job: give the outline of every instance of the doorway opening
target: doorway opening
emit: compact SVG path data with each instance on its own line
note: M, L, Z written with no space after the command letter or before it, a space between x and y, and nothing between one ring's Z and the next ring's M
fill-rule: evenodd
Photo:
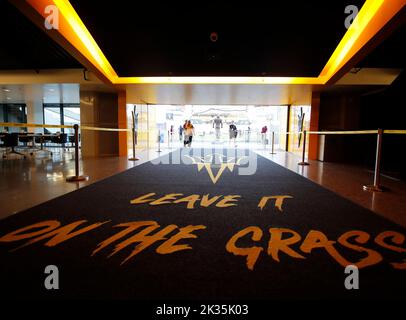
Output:
M127 113L128 127L132 128L132 113L134 113L135 128L137 133L137 148L145 149L154 148L159 144L164 147L178 148L182 146L184 137L182 128L186 120L190 120L194 128L193 146L198 147L210 147L214 145L228 147L230 140L230 125L234 125L236 129L235 143L242 148L260 148L271 143L271 136L273 131L275 138L275 149L288 151L299 152L298 141L285 133L290 130L298 130L300 120L298 116L302 110L303 122L303 128L308 128L310 117L310 106L295 106L279 105L265 106L243 105L163 105L141 104L127 104ZM128 149L132 151L132 137L128 134Z

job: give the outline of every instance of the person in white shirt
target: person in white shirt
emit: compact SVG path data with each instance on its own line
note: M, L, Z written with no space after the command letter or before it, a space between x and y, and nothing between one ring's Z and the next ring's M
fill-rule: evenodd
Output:
M223 125L222 121L218 115L217 116L213 121L213 128L215 128L216 138L216 140L218 140L220 139L221 129L223 126Z

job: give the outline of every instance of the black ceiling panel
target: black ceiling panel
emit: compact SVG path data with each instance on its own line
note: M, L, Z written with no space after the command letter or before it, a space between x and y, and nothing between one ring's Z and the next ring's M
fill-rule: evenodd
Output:
M398 27L391 35L380 44L365 58L357 65L357 67L366 68L366 67L383 68L393 68L406 69L406 47L405 43L406 39L406 25L404 22L403 25Z
M189 2L189 4L169 2L127 2L70 0L72 4L117 72L121 76L240 76L318 76L331 54L346 31L344 25L346 1L294 1L257 3L251 2ZM35 69L82 68L79 63L7 1L0 0L2 38L0 42L0 69ZM406 25L399 28L360 63L357 67L405 68L406 48L403 44L406 34ZM212 42L209 35L217 31L218 41ZM364 0L357 0L350 3L361 8Z
M112 1L72 0L70 1L109 60L119 76L162 76L166 75L179 76L235 76L239 75L256 76L318 76L323 67L346 31L344 21L347 16L344 12L345 7L350 4L361 8L364 0L338 1L273 1L261 2L245 1L241 2L199 1L191 1L185 3L146 1L120 2ZM217 32L218 39L215 43L209 39L212 32Z
M75 68L83 68L80 64L41 30L30 21L11 4L8 1L0 0L0 12L1 16L0 21L1 38L0 43L0 70L35 69L33 70L46 69Z

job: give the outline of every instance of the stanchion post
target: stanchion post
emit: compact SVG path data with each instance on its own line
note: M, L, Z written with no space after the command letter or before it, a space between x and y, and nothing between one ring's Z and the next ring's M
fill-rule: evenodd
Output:
M89 176L85 175L79 175L80 171L79 166L79 127L76 123L74 126L75 151L75 176L71 176L66 178L67 183L68 182L75 182L84 181L89 179Z
M307 132L305 129L303 132L303 136L304 140L303 138L302 155L302 161L298 163L298 165L302 165L305 166L309 165L309 163L305 161L306 142Z
M270 154L276 154L274 151L274 131L272 131L272 141L271 150Z
M372 185L366 185L362 188L366 191L376 192L380 192L384 191L384 189L380 184L380 165L381 159L382 147L383 129L378 129L377 139L376 156L375 166L374 175L374 184Z
M135 156L135 147L136 143L135 136L135 118L134 111L132 111L132 143L133 149L132 153L133 153L132 157L127 160L134 161L138 161L139 159L139 158Z
M157 152L160 153L161 152L160 145L161 136L160 133L160 128L158 131L158 148Z

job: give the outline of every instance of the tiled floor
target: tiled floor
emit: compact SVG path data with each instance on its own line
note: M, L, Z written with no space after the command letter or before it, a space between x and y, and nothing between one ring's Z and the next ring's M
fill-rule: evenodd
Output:
M37 158L24 160L18 159L0 160L0 218L3 218L74 190L146 162L174 150L162 148L162 152L158 153L156 149L150 150L137 151L137 155L142 159L136 162L128 161L126 157L91 158L80 160L81 171L91 177L88 181L77 183L65 183L65 178L74 173L73 153L56 153L53 158ZM406 182L394 180L382 177L382 184L390 189L382 193L372 193L363 191L362 185L372 183L373 173L365 169L348 165L310 161L310 166L303 167L296 164L300 161L300 156L290 153L279 151L275 155L271 155L269 149L264 149L261 145L251 148L257 153L341 195L401 225L406 226ZM200 147L196 143L194 147Z
M24 160L16 158L5 160L0 160L0 219L20 211L34 206L77 189L113 175L148 161L169 152L169 150L162 150L161 154L153 150L139 150L136 155L141 159L138 161L128 161L127 157L112 157L92 158L82 159L80 162L80 173L85 174L89 176L89 180L81 182L65 182L66 177L74 175L75 170L74 157L74 153L68 152L54 154L52 159L48 157L38 158L33 158Z

